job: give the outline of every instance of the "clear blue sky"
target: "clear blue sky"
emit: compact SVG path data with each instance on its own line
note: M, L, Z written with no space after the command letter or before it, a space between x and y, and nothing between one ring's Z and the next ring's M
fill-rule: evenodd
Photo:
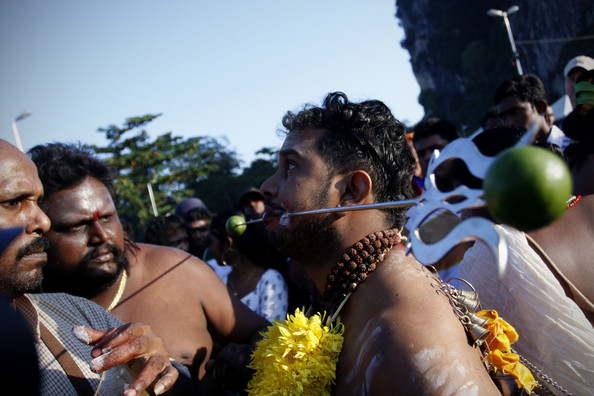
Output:
M418 103L419 87L412 73L408 53L399 46L404 34L395 17L395 0L311 0L193 1L113 0L97 1L63 0L17 0L0 2L0 137L14 143L10 121L25 110L32 110L32 115L17 123L25 151L37 144L59 141L105 145L107 140L96 129L111 124L121 125L126 118L151 113L164 113L146 128L152 137L168 132L185 137L200 136L225 137L229 148L236 151L246 166L255 158L255 152L262 147L279 147L283 142L275 133L286 110L299 110L304 103L319 103L328 91L343 91L353 100L380 99L388 105L398 119L410 124L422 119L423 109Z

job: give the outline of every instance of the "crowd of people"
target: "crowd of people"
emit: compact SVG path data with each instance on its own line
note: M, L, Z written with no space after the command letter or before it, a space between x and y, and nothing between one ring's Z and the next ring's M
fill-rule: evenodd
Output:
M26 154L0 139L0 294L18 314L6 322L32 336L18 341L33 347L13 357L32 378L30 389L19 394L67 395L122 394L133 396L147 390L156 394L244 394L254 373L249 360L267 328L299 309L323 313L345 332L331 387L333 394L505 394L505 386L485 361L485 351L453 305L443 279L460 277L473 285L483 306L494 310L512 324L520 335L513 347L539 383L537 388L552 394L590 395L594 387L594 267L588 265L594 243L594 59L582 55L570 60L564 71L567 93L574 108L563 120L552 116L543 83L535 74L520 75L502 82L493 94L493 107L485 112L482 131L472 137L480 153L490 158L516 143L528 130L533 131L532 144L554 151L567 161L575 188L562 218L546 227L526 233L497 222L485 211L459 212L437 211L417 231L410 226L418 213L415 207L324 212L292 216L296 212L412 199L423 194L429 181L445 192L462 185L480 190L481 182L456 161L427 174L431 163L446 146L463 135L456 125L445 119L426 119L408 130L379 99L354 103L342 92L329 93L321 106L308 105L298 112L288 111L281 121L287 135L278 154L278 170L260 186L249 187L237 197L237 206L213 214L198 196L180 200L174 211L149 220L141 243L121 223L113 200L115 169L81 145L56 143L35 146ZM499 278L495 259L483 241L465 241L429 268L406 251L404 240L413 231L434 243L470 215L491 219L508 248L506 272ZM237 236L227 233L226 221L233 215L248 220L260 219Z

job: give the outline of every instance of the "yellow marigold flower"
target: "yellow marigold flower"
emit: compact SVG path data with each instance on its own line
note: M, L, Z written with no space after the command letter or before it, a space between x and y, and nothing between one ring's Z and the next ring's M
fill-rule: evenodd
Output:
M521 363L519 362L519 358L518 354L503 352L500 350L493 350L487 354L486 358L489 363L491 363L496 373L500 372L514 377L517 384L520 388L524 387L526 391L530 394L533 389L537 384L529 369Z
M490 350L498 349L506 351L509 351L511 345L518 340L518 335L514 328L507 322L497 315L499 314L494 310L482 310L476 314L489 320L483 327L490 331L490 334L485 341Z
M335 325L327 326L322 326L323 317L319 313L309 318L305 317L304 313L297 309L294 315L288 315L285 321L276 321L269 327L252 355L249 367L256 371L248 386L248 395L330 395L332 386L335 382L336 365L342 348L344 327L338 319Z

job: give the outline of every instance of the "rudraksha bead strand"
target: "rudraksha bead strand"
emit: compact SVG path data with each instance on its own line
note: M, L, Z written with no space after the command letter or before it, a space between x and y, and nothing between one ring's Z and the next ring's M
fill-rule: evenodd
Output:
M394 228L369 234L365 237L351 246L343 255L341 259L332 269L327 279L323 296L319 296L318 304L327 311L330 311L338 305L347 295L355 290L361 282L365 281L371 272L373 272L384 259L386 254L394 246L401 242L401 238L398 229Z

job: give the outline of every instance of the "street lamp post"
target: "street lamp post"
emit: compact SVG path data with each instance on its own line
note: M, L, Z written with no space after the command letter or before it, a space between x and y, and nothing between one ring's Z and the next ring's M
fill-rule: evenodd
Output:
M23 152L25 152L24 151L20 137L17 127L16 122L21 120L31 115L33 113L29 110L27 110L16 117L12 122L12 128L15 139L16 144L19 149Z
M500 10L496 9L489 9L486 14L493 17L502 17L507 30L508 36L514 56L515 61L517 69L519 75L523 75L523 72L519 57L519 53L517 51L510 24L509 20L509 16L515 13L519 10L519 6L515 5L509 8L505 11Z

